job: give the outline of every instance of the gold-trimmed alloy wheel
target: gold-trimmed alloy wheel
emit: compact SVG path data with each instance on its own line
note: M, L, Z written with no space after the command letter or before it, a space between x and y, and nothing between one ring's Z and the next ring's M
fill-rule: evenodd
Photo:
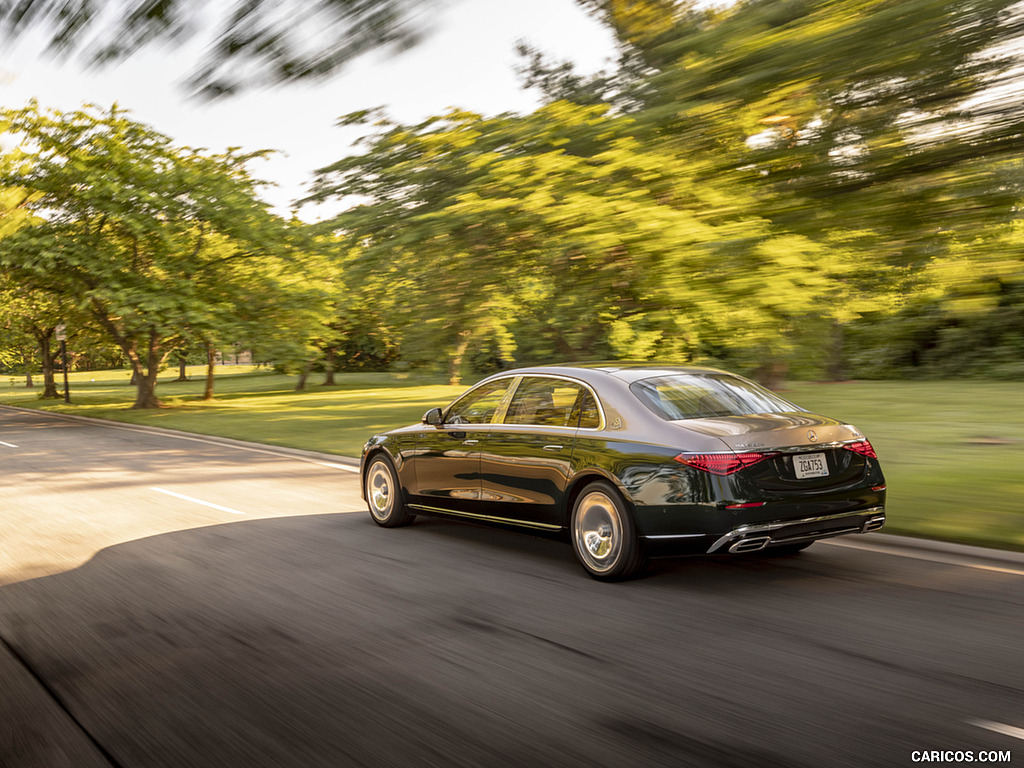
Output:
M409 512L402 497L400 485L393 465L390 460L383 455L379 455L372 459L365 476L365 493L372 520L382 527L397 527L411 523L415 516Z
M596 481L589 484L577 498L573 508L571 523L571 538L575 556L593 578L609 581L625 579L640 572L647 564L631 517L625 503L616 489L605 481Z

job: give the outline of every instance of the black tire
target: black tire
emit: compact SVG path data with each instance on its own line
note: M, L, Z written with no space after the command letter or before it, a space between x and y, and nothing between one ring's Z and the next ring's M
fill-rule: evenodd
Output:
M364 476L364 490L371 518L378 525L388 528L399 527L410 523L416 518L408 509L402 496L401 488L394 465L386 455L378 454L371 459Z
M593 481L585 487L574 503L570 523L570 539L577 559L590 576L598 580L609 581L623 580L639 574L648 565L633 520L626 504L619 493L610 483L603 481Z

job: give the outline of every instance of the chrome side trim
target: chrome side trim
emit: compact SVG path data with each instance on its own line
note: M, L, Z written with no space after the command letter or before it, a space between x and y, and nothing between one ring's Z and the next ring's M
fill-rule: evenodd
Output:
M526 521L517 520L494 516L453 510L417 504L408 504L409 508L427 512L431 512L484 521L506 524L535 529L556 531L561 530L562 526Z
M869 517L884 512L884 507L879 506L866 509L830 515L746 525L736 528L721 537L708 549L707 553L711 554L737 539L741 539L754 534L768 533L772 531L777 531L788 527L837 519L859 517ZM859 527L831 532L813 532L802 538L814 538L827 535L838 535L842 533L860 532L863 528Z
M759 448L758 451L763 451L767 453L773 452L785 454L794 454L815 452L824 449L833 449L842 448L848 445L864 442L865 438L862 437L842 440L838 440L826 443L811 443L793 446Z
M679 535L645 535L641 537L650 540L680 539L691 538L697 538L706 536L706 534L681 534Z

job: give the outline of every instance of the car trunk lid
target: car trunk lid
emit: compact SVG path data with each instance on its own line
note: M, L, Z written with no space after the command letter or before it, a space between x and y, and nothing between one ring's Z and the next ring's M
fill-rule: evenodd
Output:
M781 492L788 494L804 492L815 493L860 481L866 469L866 458L841 446L864 438L854 427L833 419L807 412L789 412L681 420L674 422L688 430L710 437L717 437L723 444L736 453L768 453L769 458L743 470L735 478L751 498L761 498L764 493Z

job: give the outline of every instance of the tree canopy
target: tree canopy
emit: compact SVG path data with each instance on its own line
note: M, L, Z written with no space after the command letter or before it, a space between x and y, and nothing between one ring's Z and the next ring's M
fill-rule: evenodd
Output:
M908 291L926 294L936 265L965 242L990 243L993 228L1013 219L1020 195L1018 154L1024 146L1024 108L999 90L1016 71L999 47L1021 35L1024 16L1003 0L949 4L929 0L800 2L753 0L726 9L698 10L686 2L584 2L616 30L624 50L618 71L586 77L523 43L523 83L541 90L548 105L531 115L488 118L456 111L409 127L379 121L359 153L321 171L315 197L351 195L362 202L332 223L350 249L349 260L368 274L392 276L383 287L407 329L403 354L447 348L450 366L474 348L492 359L613 356L727 359L766 371L799 350L840 372L844 330L864 315L895 312Z
M787 372L803 376L981 373L1011 377L1023 373L1024 263L1020 217L1024 108L1010 96L1020 70L1009 46L1024 30L1024 16L1007 0L751 0L712 11L674 0L579 0L617 32L622 55L613 71L584 76L523 42L520 72L525 86L540 89L545 104L529 114L480 115L457 109L403 126L370 109L340 119L366 132L354 150L317 173L308 199L345 201L341 215L312 226L270 215L247 165L261 153L213 154L180 146L115 109L53 114L34 108L5 112L6 130L23 144L3 159L0 177L0 269L11 300L0 324L36 340L42 358L53 312L104 328L145 383L172 352L240 343L302 376L321 365L330 379L336 367L422 365L445 371L451 381L514 364L602 358L632 358L719 363L774 381ZM26 359L24 344L1 343L9 369ZM30 296L37 302L40 337L26 322ZM137 405L156 404L151 384L144 384Z
M135 407L158 406L154 390L157 373L167 357L191 336L209 340L226 325L240 321L250 296L276 296L264 283L277 283L282 260L301 273L305 268L292 250L292 226L271 214L256 194L256 183L245 166L254 154L213 155L173 144L169 138L133 120L116 107L106 111L90 108L70 113L48 112L34 107L2 113L8 133L20 138L22 148L7 159L0 175L0 186L16 187L29 193L25 206L35 218L0 241L0 265L25 288L55 296L90 315L123 352L135 372L139 388Z

